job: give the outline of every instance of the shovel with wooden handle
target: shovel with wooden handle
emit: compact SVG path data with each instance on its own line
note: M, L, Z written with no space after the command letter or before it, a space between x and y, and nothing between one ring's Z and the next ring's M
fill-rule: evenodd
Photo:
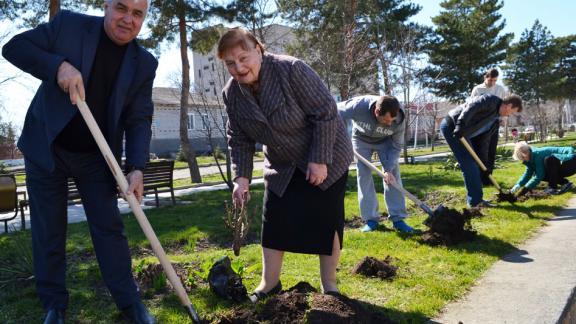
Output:
M136 197L132 194L128 195L127 193L129 186L128 182L103 135L96 122L88 106L84 101L77 99L77 105L79 110L107 163L120 189L133 212L135 217L151 245L152 249L159 260L170 282L193 323L201 323L196 311L191 303L187 294L181 282L168 258L155 233L143 211L142 207Z
M460 140L467 150L477 163L483 172L485 172L490 180L500 193L504 193L503 192L500 186L490 173L488 173L488 171L486 167L482 161L480 159L476 153L465 138L461 136Z
M422 223L427 226L428 226L432 223L432 219L437 215L445 211L445 207L441 204L434 210L433 210L423 202L420 200L397 183L390 183L390 185L400 191L403 195L411 200L419 207L430 216ZM367 166L381 177L384 179L384 172L383 172L369 161L358 153L359 152L353 151L358 160Z

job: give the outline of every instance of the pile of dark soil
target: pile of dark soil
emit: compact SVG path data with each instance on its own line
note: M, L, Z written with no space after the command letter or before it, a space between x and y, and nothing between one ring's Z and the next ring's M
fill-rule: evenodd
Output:
M518 197L518 201L521 202L523 202L530 199L538 200L539 199L544 199L549 197L549 194L546 193L542 190L532 190L528 192L525 195Z
M323 294L317 293L315 289L305 282L301 282L292 288L266 300L259 313L256 308L255 310L240 309L218 320L217 323L232 323L236 324L245 323L323 323L350 323L354 324L375 323L394 323L381 313L377 313L367 309L357 301L337 293Z
M523 202L530 199L535 199L533 200L548 198L550 194L546 194L544 191L540 190L530 190L525 194L521 196L517 197L514 194L510 193L498 193L495 197L495 198L497 202L508 202L512 203L517 201L519 202Z
M431 245L444 245L448 246L468 241L475 240L477 233L471 228L470 219L478 216L479 211L472 209L465 210L461 213L454 209L445 207L439 212L437 211L435 215L427 224L430 229L421 235L421 240L425 243Z
M144 267L138 272L136 273L135 278L141 290L146 297L155 294L166 293L169 289L173 289L162 268L161 264L149 264ZM171 263L174 269L181 282L186 283L187 281L189 270L186 265L175 263ZM184 284L184 287L187 292L191 292L192 288L191 286Z
M508 202L513 203L517 201L518 199L513 193L507 192L498 192L495 196L495 200L498 202Z
M383 260L379 260L373 257L366 257L362 260L353 268L352 272L355 274L359 274L368 277L375 277L383 279L390 279L396 275L398 267L393 265L392 264L392 257L388 256Z

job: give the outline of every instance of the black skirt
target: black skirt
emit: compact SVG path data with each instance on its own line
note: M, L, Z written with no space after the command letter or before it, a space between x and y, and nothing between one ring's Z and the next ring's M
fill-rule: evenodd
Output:
M337 232L341 249L343 245L344 200L347 178L347 172L325 191L309 183L305 178L304 173L297 168L283 196L280 197L267 189L264 194L262 229L262 247L289 252L313 254L331 255L334 237Z

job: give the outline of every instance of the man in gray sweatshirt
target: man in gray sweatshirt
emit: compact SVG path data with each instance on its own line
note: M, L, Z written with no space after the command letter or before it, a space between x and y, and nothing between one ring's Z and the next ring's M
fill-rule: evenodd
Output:
M397 99L391 96L384 96L366 95L352 98L346 101L338 103L338 109L341 116L347 123L350 119L353 123L352 134L352 142L354 150L370 161L373 152L377 152L385 173L384 184L384 196L387 209L395 229L402 232L414 232L413 228L405 223L404 219L407 215L404 196L401 192L388 184L395 182L402 186L398 161L404 141L405 128L404 123L405 114ZM372 176L370 169L362 163L357 163L357 169L358 197L361 216L366 223L362 231L372 231L377 228L380 216L378 212L379 206Z

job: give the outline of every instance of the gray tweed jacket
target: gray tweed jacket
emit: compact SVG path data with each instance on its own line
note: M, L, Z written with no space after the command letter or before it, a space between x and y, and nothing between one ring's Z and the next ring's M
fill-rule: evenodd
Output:
M322 163L328 166L328 177L319 187L324 190L329 187L347 171L353 155L350 140L347 136L343 120L338 114L335 101L317 74L307 65L294 57L264 53L259 78L260 87L259 94L253 95L250 89L231 78L223 90L223 97L228 117L227 131L234 176L251 179L253 167L253 158L256 143L263 143L265 156L264 177L266 187L279 196L283 195L297 167L305 174L308 162Z

